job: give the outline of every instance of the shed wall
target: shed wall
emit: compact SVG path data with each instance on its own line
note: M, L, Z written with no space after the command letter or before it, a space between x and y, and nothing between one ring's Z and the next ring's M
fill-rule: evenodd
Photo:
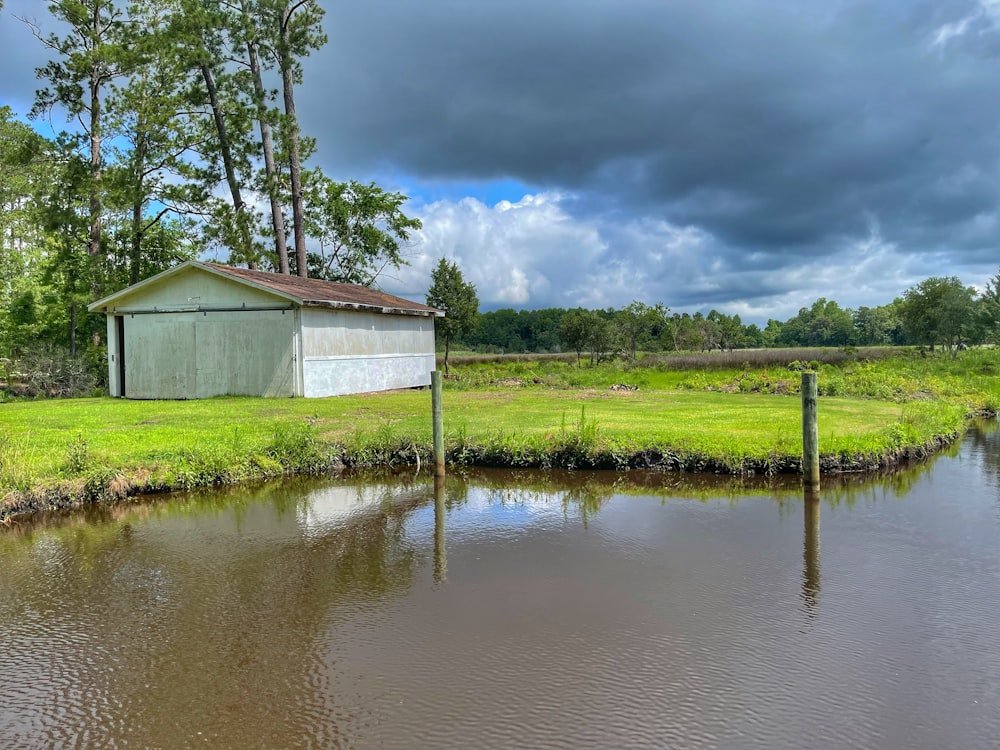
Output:
M430 372L435 366L433 318L354 311L305 308L302 313L303 384L305 397L319 397L430 385Z

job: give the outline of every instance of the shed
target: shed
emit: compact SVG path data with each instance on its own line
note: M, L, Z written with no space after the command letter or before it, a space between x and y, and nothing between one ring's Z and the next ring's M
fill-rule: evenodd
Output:
M91 304L89 310L107 314L108 337L109 391L112 396L139 399L185 399L229 395L321 397L428 385L435 365L434 318L445 315L440 310L364 287L193 261L188 261Z

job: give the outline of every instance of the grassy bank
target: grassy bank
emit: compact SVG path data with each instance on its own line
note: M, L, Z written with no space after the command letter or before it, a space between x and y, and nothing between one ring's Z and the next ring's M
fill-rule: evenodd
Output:
M103 398L0 403L0 518L15 511L72 504L151 491L237 482L292 473L320 473L341 467L426 462L430 459L430 396L425 390L315 400L235 398L180 402L134 402ZM801 446L800 407L797 391L802 361L756 369L719 361L721 366L679 370L655 361L642 368L612 364L593 369L551 359L539 361L468 363L455 368L444 393L448 459L454 465L589 468L642 468L751 474L798 471ZM1000 386L1000 355L992 351L968 353L956 362L919 356L886 358L873 362L857 358L837 365L809 362L820 369L820 446L824 471L872 469L928 452L958 435L970 413L996 408ZM608 390L619 383L639 390Z

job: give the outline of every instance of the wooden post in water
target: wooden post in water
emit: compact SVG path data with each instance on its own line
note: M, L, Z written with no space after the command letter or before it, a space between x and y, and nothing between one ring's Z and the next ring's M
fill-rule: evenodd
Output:
M814 492L819 490L820 484L820 476L818 434L817 399L817 375L813 372L803 372L801 379L802 413L803 447L802 470L805 489Z
M433 438L433 446L435 465L435 477L445 477L445 462L442 395L442 384L440 372L436 370L431 372L432 398Z

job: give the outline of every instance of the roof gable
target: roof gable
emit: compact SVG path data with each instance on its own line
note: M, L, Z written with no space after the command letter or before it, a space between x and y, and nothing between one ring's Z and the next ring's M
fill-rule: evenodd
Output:
M185 263L129 287L89 305L90 311L184 311L239 307L248 305L257 306L290 308L296 301L273 291L251 286L220 274L209 273L204 269L189 263Z

